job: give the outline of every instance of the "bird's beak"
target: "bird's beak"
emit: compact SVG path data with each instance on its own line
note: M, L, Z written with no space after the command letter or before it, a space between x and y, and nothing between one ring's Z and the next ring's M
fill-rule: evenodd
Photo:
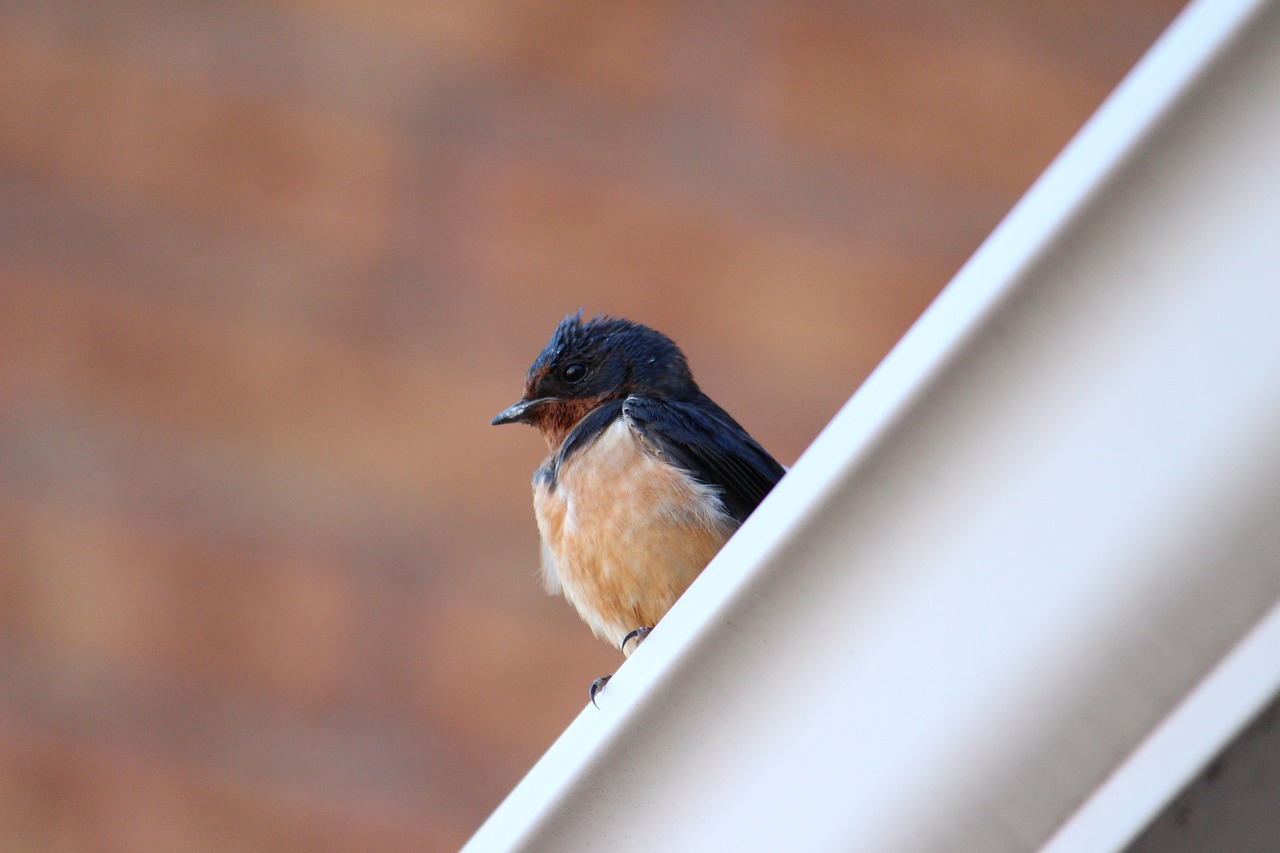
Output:
M528 423L530 417L535 410L546 403L553 402L555 398L544 397L533 399L523 399L499 414L492 420L491 425L499 425L518 422Z

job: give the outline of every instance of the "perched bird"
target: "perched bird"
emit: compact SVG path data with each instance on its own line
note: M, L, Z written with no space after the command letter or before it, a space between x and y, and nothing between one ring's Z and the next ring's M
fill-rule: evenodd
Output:
M603 316L584 322L580 312L563 320L529 370L522 399L493 419L493 425L520 422L539 428L551 452L533 476L534 509L542 541L542 574L548 594L562 593L596 635L629 655L786 471L738 423L699 389L678 346L659 332L623 319ZM599 678L591 690L592 699L605 680Z

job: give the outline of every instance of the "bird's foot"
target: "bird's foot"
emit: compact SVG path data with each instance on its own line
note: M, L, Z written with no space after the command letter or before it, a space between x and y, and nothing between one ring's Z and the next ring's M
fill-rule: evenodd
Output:
M640 627L627 634L619 646L625 655L629 656L648 635L652 631L652 627ZM597 707L596 698L608 682L612 676L602 676L592 682L589 689L590 702ZM634 641L630 652L627 645Z
M612 676L607 675L595 679L590 686L589 691L589 695L591 703L598 708L596 701L596 696L605 686Z
M652 627L639 627L626 635L621 643L620 648L626 656L629 656L652 631ZM634 645L630 652L627 649L628 643L634 640Z

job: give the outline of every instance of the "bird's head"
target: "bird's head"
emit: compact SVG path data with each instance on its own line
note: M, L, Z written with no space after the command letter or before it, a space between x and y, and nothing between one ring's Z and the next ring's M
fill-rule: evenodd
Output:
M580 311L563 319L527 373L524 397L491 421L495 425L519 422L539 427L554 451L573 427L596 407L634 394L674 400L689 399L699 393L682 352L668 337L645 326L618 318L602 316L583 322Z

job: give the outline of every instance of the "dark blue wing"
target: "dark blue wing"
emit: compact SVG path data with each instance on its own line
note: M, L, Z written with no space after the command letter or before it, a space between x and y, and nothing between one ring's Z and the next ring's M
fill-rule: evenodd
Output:
M651 447L699 481L717 488L728 513L739 522L745 520L786 471L742 427L705 395L688 401L675 401L635 396L628 397L623 404L623 415Z

